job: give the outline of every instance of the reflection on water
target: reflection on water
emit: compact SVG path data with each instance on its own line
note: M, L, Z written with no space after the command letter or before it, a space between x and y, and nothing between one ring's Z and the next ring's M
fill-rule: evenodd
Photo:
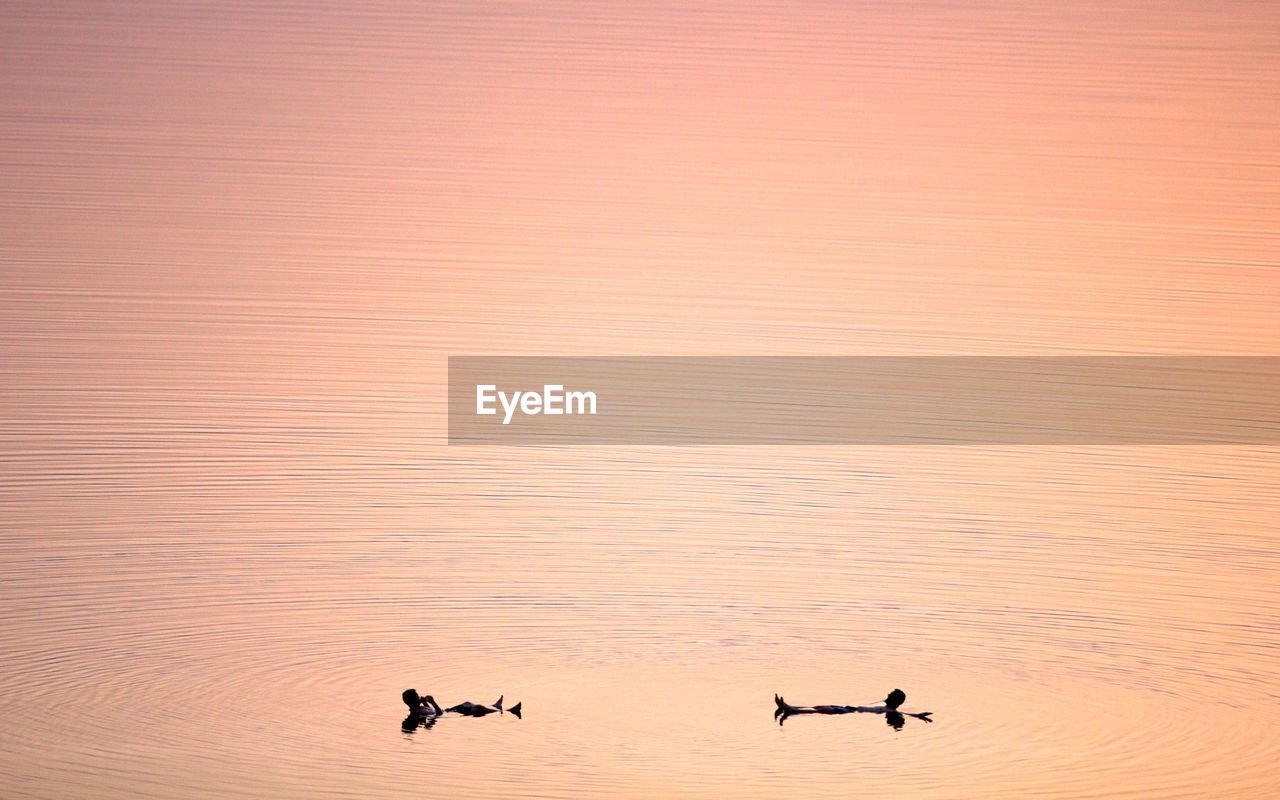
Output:
M882 715L886 724L896 731L901 731L905 724L908 717L920 720L925 723L933 722L931 715L927 712L916 714L907 714L893 710L886 710ZM779 710L774 713L780 727L784 725L787 720L794 716L803 716L814 712L799 710Z
M1276 354L1278 307L1277 6L1215 3L1123 8L1110 4L756 5L738 10L626 5L433 6L382 0L359 5L15 3L0 12L0 635L0 797L20 799L398 797L425 787L444 797L1269 797L1280 779L1276 451L1266 447L782 447L466 449L444 447L447 355L972 355ZM833 702L863 699L902 685L938 722L816 717L779 726L766 708L774 693ZM518 697L529 712L395 730L406 685L442 698Z

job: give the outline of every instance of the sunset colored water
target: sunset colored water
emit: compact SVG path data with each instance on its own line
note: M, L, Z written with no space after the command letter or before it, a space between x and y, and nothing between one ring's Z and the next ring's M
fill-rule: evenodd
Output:
M0 778L5 800L468 797L1007 798L1274 797L1280 789L1280 455L1273 446L751 446L471 447L447 445L447 358L460 355L949 356L1280 355L1280 7L1257 4L748 4L397 4L8 3L0 11ZM773 719L775 691L797 704L871 702L897 686L936 721L892 728L876 715ZM445 701L523 701L524 717L454 718L404 733L400 691L411 686Z

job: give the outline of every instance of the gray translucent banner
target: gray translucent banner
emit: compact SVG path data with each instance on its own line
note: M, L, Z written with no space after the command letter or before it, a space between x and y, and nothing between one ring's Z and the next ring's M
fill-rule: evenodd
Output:
M450 357L449 362L449 444L458 445L756 445L764 444L983 445L1280 444L1280 357Z

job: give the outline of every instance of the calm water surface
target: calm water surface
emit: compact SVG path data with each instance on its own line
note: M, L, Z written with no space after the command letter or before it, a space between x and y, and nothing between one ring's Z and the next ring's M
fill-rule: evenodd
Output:
M551 5L6 3L0 14L0 790L4 798L510 797L1273 797L1280 788L1280 578L1277 452L1267 447L717 448L470 449L444 446L447 355L1278 354L1280 13L1266 5L752 5L751 9ZM772 718L774 691L795 703L867 703L896 686L937 721L893 730L878 716ZM410 685L446 701L524 701L525 718L445 719L428 731L402 732L399 692Z

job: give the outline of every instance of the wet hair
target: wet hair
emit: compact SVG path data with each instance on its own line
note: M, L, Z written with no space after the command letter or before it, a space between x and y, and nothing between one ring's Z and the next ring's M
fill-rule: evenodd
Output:
M898 689L894 689L885 699L885 704L888 709L895 710L905 702L906 696L902 690Z
M415 689L407 689L402 694L403 702L411 709L415 710L421 707L421 700Z

